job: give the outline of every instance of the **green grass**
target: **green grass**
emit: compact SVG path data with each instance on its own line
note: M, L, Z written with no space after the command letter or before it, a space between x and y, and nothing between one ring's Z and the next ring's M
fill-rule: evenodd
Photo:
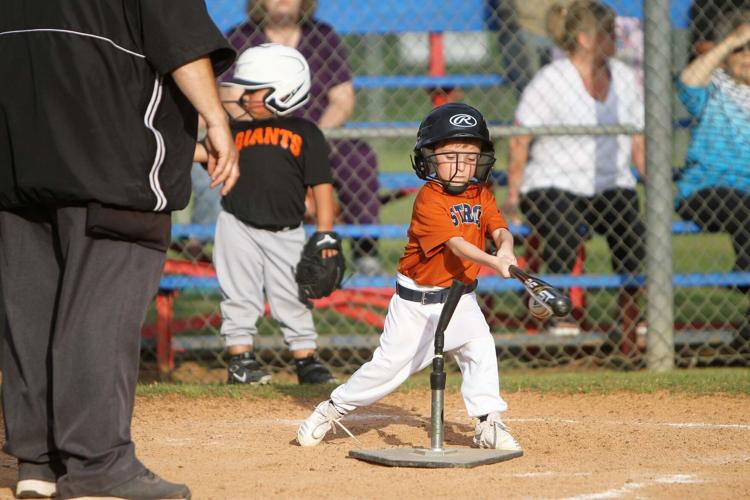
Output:
M750 395L750 369L704 369L676 370L667 373L598 371L594 372L571 373L554 371L512 372L501 374L501 390L505 393L527 391L554 394L608 394L622 391L647 394L661 392L701 395L725 394L743 396ZM156 397L171 395L189 398L251 398L275 399L288 396L295 397L326 397L334 386L300 386L293 383L251 387L199 384L173 384L158 383L138 386L137 394L142 397ZM399 390L403 392L429 389L429 372L425 371L409 379ZM447 391L458 392L460 384L460 374L449 373Z
M548 393L596 393L603 394L621 391L637 393L651 393L663 391L674 393L683 393L699 395L718 394L750 395L750 369L730 369L708 369L676 370L666 373L601 371L581 373L529 373L501 376L501 385L504 392L532 391Z

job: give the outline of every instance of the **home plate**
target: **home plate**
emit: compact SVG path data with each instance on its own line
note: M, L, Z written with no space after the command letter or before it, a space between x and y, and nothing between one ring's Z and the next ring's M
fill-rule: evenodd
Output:
M485 465L509 460L523 456L523 451L505 451L489 449L454 448L446 448L438 450L434 450L423 448L393 448L395 449L371 450L350 450L349 456L365 461L393 467L442 468L471 468L481 465Z

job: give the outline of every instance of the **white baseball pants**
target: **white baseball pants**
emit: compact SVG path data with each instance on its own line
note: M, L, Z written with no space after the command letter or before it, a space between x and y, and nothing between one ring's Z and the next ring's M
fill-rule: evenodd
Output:
M423 305L419 303L405 300L394 294L390 302L380 343L371 360L360 367L346 383L336 388L331 395L331 400L341 410L349 412L359 407L372 404L396 389L411 375L430 365L434 355L434 333L443 304ZM478 417L496 411L501 412L507 410L507 403L500 397L498 367L494 342L485 319L479 307L474 293L468 293L461 298L445 333L445 351L452 351L463 377L461 391L469 416Z

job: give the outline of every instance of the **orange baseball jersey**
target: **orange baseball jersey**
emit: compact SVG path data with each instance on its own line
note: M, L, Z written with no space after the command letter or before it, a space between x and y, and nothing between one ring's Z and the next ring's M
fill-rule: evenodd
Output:
M481 249L485 249L485 237L500 228L508 228L507 224L497 208L496 200L492 192L483 186L469 186L461 195L451 195L444 192L442 186L434 182L427 182L420 190L415 201L408 234L409 239L399 265L399 272L415 281L420 285L449 287L454 278L468 284L475 280L481 266L473 261L459 259L445 244L452 237L461 237Z

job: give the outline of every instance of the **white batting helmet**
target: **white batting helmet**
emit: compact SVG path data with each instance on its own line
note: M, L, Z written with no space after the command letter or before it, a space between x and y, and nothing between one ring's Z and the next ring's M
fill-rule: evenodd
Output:
M264 100L265 104L278 115L282 116L290 113L308 102L311 83L310 70L307 62L303 55L295 49L280 44L266 43L247 49L240 56L237 61L232 79L224 83L225 85L236 86L251 90L268 88L273 89Z

